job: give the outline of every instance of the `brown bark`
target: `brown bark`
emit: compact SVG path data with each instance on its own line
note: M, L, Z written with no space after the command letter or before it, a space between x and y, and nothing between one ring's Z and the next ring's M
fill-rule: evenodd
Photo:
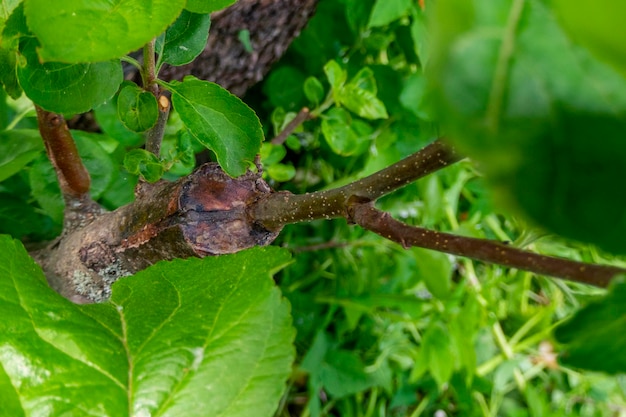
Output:
M319 0L240 0L232 6L212 15L210 33L207 45L202 54L190 64L178 67L164 67L158 76L165 80L180 79L189 74L205 80L216 82L236 95L243 96L248 89L262 79L272 66L284 53L293 40L300 32L314 13ZM252 52L247 51L244 44L239 37L242 30L249 31Z
M267 245L276 238L278 231L270 232L250 221L246 209L263 195L270 192L269 187L255 172L234 179L225 174L217 164L210 163L203 166L190 175L176 182L161 182L153 185L143 184L138 191L136 201L113 212L102 214L80 229L63 236L48 248L33 255L42 266L52 287L71 300L82 303L101 301L109 297L111 284L121 277L135 273L160 260L232 253L257 245Z
M626 273L624 269L616 267L590 264L542 255L526 251L495 241L459 236L426 229L421 227L407 225L392 218L388 213L378 210L370 203L362 203L355 200L349 208L350 218L353 222L368 230L372 231L387 239L400 243L405 248L415 246L479 260L528 271L538 274L551 276L603 287L607 287L615 275Z

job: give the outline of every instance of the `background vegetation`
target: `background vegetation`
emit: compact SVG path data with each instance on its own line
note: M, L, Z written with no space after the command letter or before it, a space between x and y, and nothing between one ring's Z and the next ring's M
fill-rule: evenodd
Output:
M554 329L591 301L605 295L604 290L414 248L407 249L338 219L286 226L275 244L293 252L291 264L278 252L270 270L285 266L274 278L290 304L295 330L295 361L275 416L331 416L354 417L413 416L626 416L626 378L562 365L556 360L562 346L554 340ZM431 56L430 32L426 28L424 3L407 0L321 0L315 17L268 76L244 98L260 117L266 138L260 151L267 181L276 189L301 193L336 187L379 170L411 154L443 134L438 113L443 107L453 114L455 106L429 99L432 92L422 71L446 59ZM487 158L487 169L467 159L429 176L382 199L378 206L404 222L461 235L497 240L545 254L626 267L626 259L588 245L557 237L502 209L508 196L496 193L483 176L497 152ZM37 124L32 104L24 95L18 99L4 98L0 103L0 198L0 231L30 244L55 237L62 229L63 199L35 128ZM125 128L117 115L120 96L94 109L103 134L72 132L92 179L91 195L110 210L132 201L138 174L173 179L190 173L203 146L184 129L179 113L171 112L163 144L163 160L151 168L144 159L135 164L127 151L142 144L142 136ZM312 115L284 140L270 141L306 106ZM620 244L600 238L597 244L612 250ZM478 53L463 57L485 68ZM0 380L0 390L10 390L6 372ZM275 336L288 346L291 334ZM572 237L566 224L561 232Z

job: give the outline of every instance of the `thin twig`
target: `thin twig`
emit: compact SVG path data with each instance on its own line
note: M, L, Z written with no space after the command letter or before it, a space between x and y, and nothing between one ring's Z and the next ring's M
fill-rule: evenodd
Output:
M370 202L362 203L355 199L350 206L350 220L364 228L374 232L383 237L399 243L405 248L416 246L437 251L532 272L537 274L551 276L606 288L616 275L626 273L626 269L610 266L589 264L570 260L542 255L522 250L495 241L459 236L414 226L410 226L392 218L388 213L376 209Z
M251 218L260 225L269 230L279 230L286 224L323 219L346 217L348 200L354 196L370 201L374 200L414 181L462 159L450 146L441 141L437 140L416 153L374 174L340 188L310 193L296 195L284 192L270 194L250 206L248 211Z
M297 114L283 129L276 137L271 140L271 144L275 145L279 145L283 144L286 140L295 130L299 126L305 121L311 118L311 114L309 109L307 107L303 107Z
M146 150L152 153L158 157L160 156L160 148L165 132L165 128L167 123L170 110L170 101L165 95L161 95L158 99L158 108L159 112L156 124L146 132L146 144L145 146Z
M59 182L62 194L66 198L78 198L88 193L90 185L90 177L88 172L80 159L77 148L65 121L62 115L47 111L38 106L35 106L37 114L39 128L45 147L48 157L55 169Z
M144 59L142 72L144 76L142 77L145 84L144 89L151 92L158 98L159 96L159 88L156 82L155 53L155 39L153 39L145 45L143 51L143 57Z

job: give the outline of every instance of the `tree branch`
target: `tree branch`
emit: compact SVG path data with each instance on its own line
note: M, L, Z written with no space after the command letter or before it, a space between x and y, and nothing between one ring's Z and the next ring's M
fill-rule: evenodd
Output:
M78 198L89 192L90 184L90 177L88 172L82 163L74 141L62 115L47 111L35 105L38 120L38 124L48 157L55 169L59 182L62 194L66 198Z
M616 275L626 273L626 269L616 267L590 264L542 255L518 249L499 242L460 236L450 234L407 225L394 219L387 213L376 209L371 202L361 202L357 199L353 199L349 206L349 219L364 228L374 232L383 237L399 243L405 248L416 246L454 255L468 257L473 259L528 271L538 274L551 276L606 288Z
M336 189L296 195L284 192L266 195L250 207L248 212L252 219L267 230L279 230L286 224L323 219L347 217L348 200L352 197L358 197L367 201L372 201L429 174L458 161L463 158L453 148L441 141L437 140L418 152L376 173L347 185Z
M284 128L275 138L271 140L271 144L275 145L279 145L283 144L288 137L292 134L295 129L307 120L311 118L311 114L309 109L307 107L303 107L297 114Z
M158 116L156 124L146 132L146 142L145 149L158 157L160 156L160 151L161 145L165 132L165 128L168 120L170 109L171 108L169 99L164 95L160 95L157 100L158 106Z

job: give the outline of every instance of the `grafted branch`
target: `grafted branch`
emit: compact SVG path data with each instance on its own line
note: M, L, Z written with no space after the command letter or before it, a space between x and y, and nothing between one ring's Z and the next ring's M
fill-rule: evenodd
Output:
M350 218L353 222L368 230L372 231L383 237L399 243L406 247L416 246L437 251L520 269L539 274L575 281L600 287L606 287L616 275L626 273L626 269L610 266L590 264L542 255L518 249L498 242L454 235L405 224L392 218L388 213L378 210L370 202L362 203L355 199L349 206Z
M340 188L297 195L289 193L277 193L266 196L249 209L250 216L256 222L269 230L278 230L287 224L320 219L347 217L348 200L352 197L358 197L367 201L372 201L429 174L458 161L463 158L451 147L438 139L418 152L374 174Z

